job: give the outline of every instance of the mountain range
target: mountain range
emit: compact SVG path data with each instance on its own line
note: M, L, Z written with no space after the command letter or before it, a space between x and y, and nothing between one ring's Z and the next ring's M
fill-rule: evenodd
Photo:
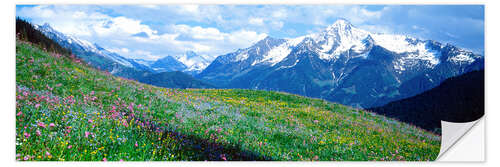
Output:
M177 71L183 71L191 73L195 73L202 66L208 63L204 62L191 63L198 57L194 52L188 52L190 56L179 56L179 60L171 56L164 57L155 61L151 61L140 59L132 59L126 58L118 54L105 49L97 44L93 44L85 40L79 39L70 35L64 34L54 29L49 24L45 24L41 26L37 25L33 26L46 36L57 43L61 46L68 49L77 57L82 59L94 67L101 70L109 72L114 75L158 86L173 88L213 88L213 85L203 82L187 74ZM187 62L187 65L182 62L181 61ZM201 59L205 60L203 57Z
M164 82L159 85L160 79L151 79L150 76L179 76L180 73L169 75L157 75L157 73L181 71L194 77L179 77L190 78L193 83L207 83L208 87L254 89L280 91L312 97L320 98L359 108L368 108L385 105L389 102L411 97L437 86L443 81L448 78L484 68L484 56L448 44L444 44L431 40L423 40L403 35L397 35L373 33L357 28L348 21L341 19L319 32L288 39L281 39L268 36L249 47L219 56L212 61L208 56L202 56L190 51L180 55L166 56L157 60L129 59L109 51L95 44L60 33L53 29L47 24L36 27L49 37L97 67L109 71L113 74L124 77L142 81L155 85L172 86ZM183 88L187 85L199 85L197 84L185 84L176 88Z
M74 54L79 56L88 62L95 63L95 66L108 71L119 76L130 77L126 72L130 72L130 68L138 70L156 73L182 71L189 74L196 74L200 72L210 63L210 57L196 54L194 51L188 51L184 54L172 56L168 55L156 60L132 59L126 58L118 54L105 49L97 44L62 33L54 29L49 24L45 24L40 26L36 24L35 28L39 30L65 48L70 48L74 53Z
M341 19L319 32L291 39L280 39L268 37L247 48L238 50L218 57L204 70L197 77L220 87L233 88L258 89L280 91L320 98L356 107L366 108L382 105L392 101L412 96L437 86L445 79L471 71L484 68L484 57L475 53L447 44L443 44L430 40L422 40L407 36L373 33L357 28L347 21Z

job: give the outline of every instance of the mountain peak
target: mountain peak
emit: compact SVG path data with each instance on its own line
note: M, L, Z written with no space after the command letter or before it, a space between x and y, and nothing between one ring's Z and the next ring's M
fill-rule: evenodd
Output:
M187 58L191 58L199 56L193 51L186 51L185 54L187 57Z
M261 40L254 44L256 45L253 46L260 47L264 47L268 49L269 49L280 44L284 42L286 40L282 39L274 38L270 36L267 36L267 37Z
M41 29L48 31L55 31L50 25L49 23L44 23L43 25L39 26Z
M261 40L256 43L262 42L271 41L276 40L276 39L268 35L269 36L267 36Z
M344 19L339 19L335 21L332 25L328 26L327 30L328 29L348 29L352 27L353 26L348 20Z

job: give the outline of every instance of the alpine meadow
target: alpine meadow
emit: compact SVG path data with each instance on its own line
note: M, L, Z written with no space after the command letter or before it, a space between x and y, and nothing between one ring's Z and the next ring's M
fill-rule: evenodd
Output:
M336 17L325 17L325 24L318 25L305 14L302 20L290 19L298 16L288 13L288 17L276 15L277 9L300 12L310 8L298 6L199 5L191 9L200 12L235 12L234 16L226 16L213 20L216 15L184 15L188 10L172 14L176 7L184 10L184 5L163 5L146 7L127 5L120 6L94 5L17 5L16 10L16 78L15 157L17 161L435 161L441 150L441 121L467 122L479 119L484 115L484 57L481 52L456 45L408 35L372 32L368 23L351 18L359 27L337 13ZM242 12L269 9L268 17L256 13L244 23L237 22ZM355 9L388 12L400 6L393 4L384 8L346 5ZM432 6L401 6L406 8L431 12ZM123 13L123 9L137 9L137 18ZM48 17L35 13L46 10L59 14ZM158 18L139 19L152 13L158 14ZM456 7L443 5L435 8L442 10ZM284 23L275 25L272 19L279 19ZM476 10L477 6L470 5L463 8ZM170 20L158 21L168 15ZM300 34L289 38L285 34ZM237 26L243 29L231 29ZM295 31L284 31L289 28Z

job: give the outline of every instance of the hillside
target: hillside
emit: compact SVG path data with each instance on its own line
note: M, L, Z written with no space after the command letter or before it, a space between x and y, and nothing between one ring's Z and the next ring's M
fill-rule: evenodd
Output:
M109 72L114 75L140 81L148 81L148 84L170 88L204 88L211 87L206 84L202 84L200 80L177 73L171 73L176 75L155 74L154 76L158 76L161 78L152 78L150 77L152 73L183 70L187 67L172 57L168 56L153 63L151 66L140 61L129 59L105 49L97 44L85 40L79 39L73 36L62 33L54 29L48 24L32 26L30 23L18 18L16 21L18 25L26 25L20 27L28 27L32 34L38 34L37 36L29 39L42 39L46 41L50 41L60 48L70 51L76 57L87 63L91 66L100 70Z
M18 41L16 47L16 159L21 160L88 160L92 161L109 160L261 160L433 160L439 154L441 137L418 128L372 113L354 109L322 100L275 92L231 89L224 90L210 89L168 89L152 86L113 76L109 73L99 71L76 59L46 52L31 44Z
M437 87L412 97L392 102L380 107L368 109L370 111L398 119L399 120L413 124L426 129L440 133L441 124L441 120L452 122L468 122L476 120L484 115L484 70L480 70L478 71L474 71L455 77L450 78L446 80Z
M151 73L147 73L145 76L141 77L139 81L143 83L150 84L157 86L168 88L180 88L184 89L189 88L215 88L215 87L211 85L198 80L194 78L190 75L179 71L174 71L176 72L169 72Z

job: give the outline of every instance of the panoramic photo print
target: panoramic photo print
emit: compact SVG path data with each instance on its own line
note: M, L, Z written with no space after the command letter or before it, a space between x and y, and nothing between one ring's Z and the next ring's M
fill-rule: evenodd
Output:
M484 115L484 5L17 5L15 18L16 78L15 157L17 161L435 161L441 150L442 121L463 123L478 120Z

